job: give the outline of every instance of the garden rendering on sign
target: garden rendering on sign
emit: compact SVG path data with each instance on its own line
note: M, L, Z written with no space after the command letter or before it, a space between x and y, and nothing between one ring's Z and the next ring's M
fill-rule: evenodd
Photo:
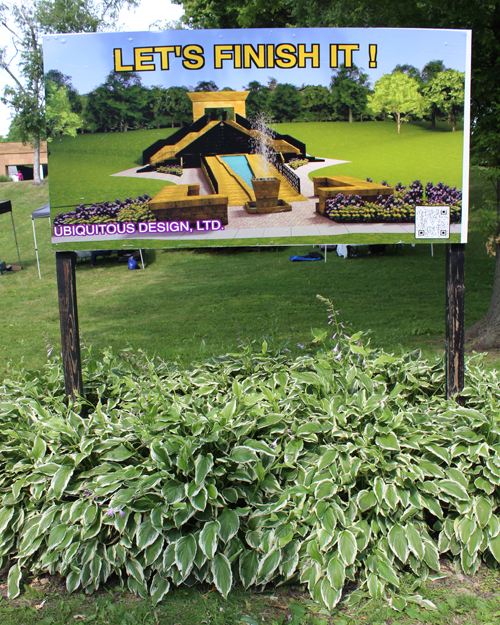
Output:
M106 33L44 37L44 62L48 79L57 79L87 97L85 132L72 137L53 135L49 154L52 242L55 250L122 248L354 243L386 243L430 241L465 242L467 238L470 31L371 29L254 29L234 31L170 31L162 33ZM350 123L335 121L330 104L334 86L342 83L350 96L344 99ZM298 122L294 110L304 102L310 115ZM417 81L410 70L417 68L428 78Z

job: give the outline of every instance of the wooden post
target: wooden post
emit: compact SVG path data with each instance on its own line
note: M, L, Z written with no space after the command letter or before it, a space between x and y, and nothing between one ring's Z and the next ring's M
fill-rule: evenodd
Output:
M465 286L464 282L465 274L465 244L446 244L446 395L447 399L453 398L462 391L464 384L464 351L465 321L464 311L465 305Z
M56 264L61 334L63 365L64 370L65 390L67 397L75 400L75 393L83 397L83 389L78 321L76 285L75 267L76 263L76 256L74 252L56 252Z

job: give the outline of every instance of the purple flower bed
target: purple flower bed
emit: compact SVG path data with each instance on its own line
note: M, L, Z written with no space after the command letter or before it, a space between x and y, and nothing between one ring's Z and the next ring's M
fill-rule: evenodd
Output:
M127 198L122 202L119 198L113 202L94 203L88 206L84 204L78 205L74 210L64 213L60 213L54 218L54 226L77 224L105 223L120 222L154 221L156 219L149 209L149 202L151 198L147 193L134 199Z
M422 205L446 205L450 207L450 223L461 223L461 209L462 191L454 187L450 187L441 182L435 185L428 181L425 187L425 194L422 181L416 180L407 188L401 183L397 183L394 188L395 194L388 196L379 195L374 202L366 202L359 196L346 196L339 194L334 198L326 200L325 215L331 220L348 223L359 222L371 223L378 222L385 222L410 223L415 221L415 206ZM387 182L383 181L385 187Z

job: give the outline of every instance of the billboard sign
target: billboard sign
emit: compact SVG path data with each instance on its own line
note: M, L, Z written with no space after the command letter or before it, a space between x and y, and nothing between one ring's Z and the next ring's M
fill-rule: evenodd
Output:
M48 107L50 196L53 248L58 251L126 248L405 242L463 242L467 241L470 68L471 31L410 29L287 29L215 30L45 35L43 45ZM78 131L75 137L69 135L71 123Z

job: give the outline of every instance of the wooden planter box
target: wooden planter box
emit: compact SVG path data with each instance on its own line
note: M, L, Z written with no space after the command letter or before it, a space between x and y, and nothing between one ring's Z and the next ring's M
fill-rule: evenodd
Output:
M395 190L391 187L387 187L377 184L346 176L327 176L323 177L313 177L314 189L314 194L318 197L319 201L316 205L316 211L321 214L325 213L326 200L333 198L340 194L346 196L359 195L364 201L371 202L375 201L379 195L386 196L392 195Z
M228 225L228 198L219 194L205 195L199 195L199 184L194 185L169 185L163 188L149 203L150 208L158 221L189 221L192 225L201 220L218 220L224 225Z
M274 207L278 204L278 200L280 184L280 180L277 178L252 178L252 184L256 199L256 205L260 212L267 212L263 209Z

